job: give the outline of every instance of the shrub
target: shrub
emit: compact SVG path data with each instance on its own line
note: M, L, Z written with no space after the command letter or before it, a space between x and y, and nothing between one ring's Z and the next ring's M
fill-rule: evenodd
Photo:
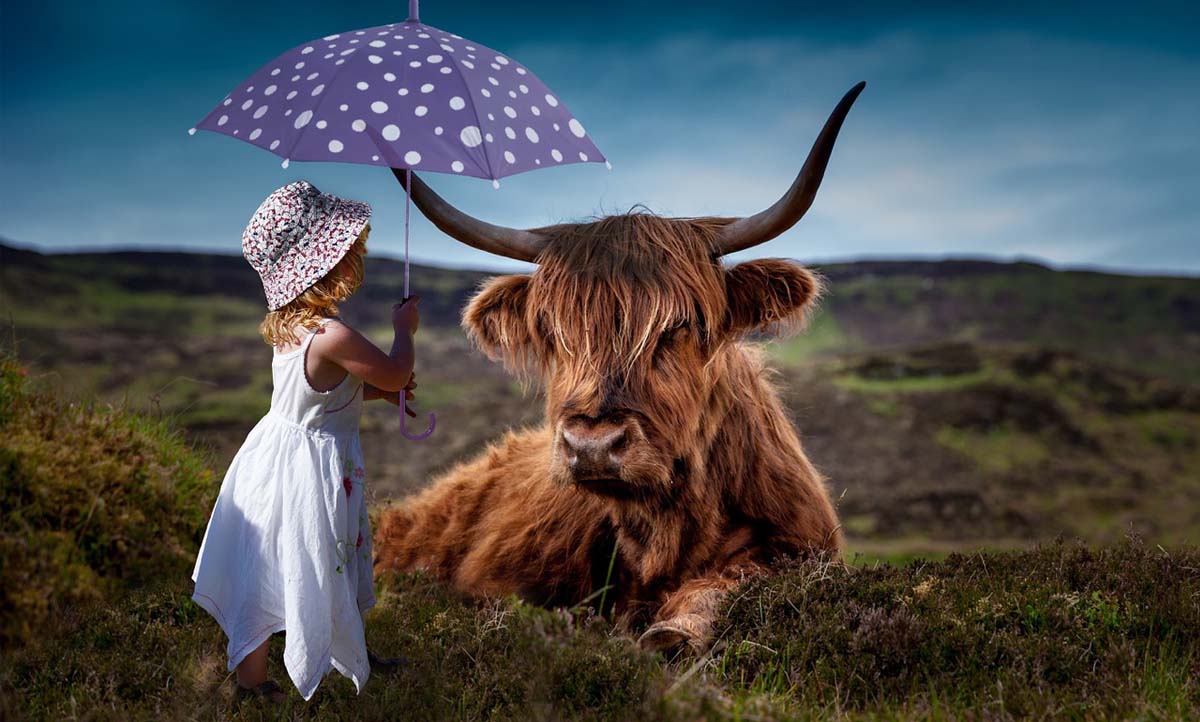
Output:
M71 605L108 598L115 592L138 586L158 577L187 574L202 535L215 490L212 471L201 456L164 422L117 408L68 401L30 387L22 367L11 354L0 353L0 643L4 648L29 640L36 630Z

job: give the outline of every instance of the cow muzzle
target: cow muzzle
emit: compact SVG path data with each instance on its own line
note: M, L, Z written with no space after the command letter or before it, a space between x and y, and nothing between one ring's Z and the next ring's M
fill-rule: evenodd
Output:
M584 416L573 416L562 423L559 442L563 461L573 481L585 485L592 482L614 482L620 479L623 462L636 429L627 421L606 421Z

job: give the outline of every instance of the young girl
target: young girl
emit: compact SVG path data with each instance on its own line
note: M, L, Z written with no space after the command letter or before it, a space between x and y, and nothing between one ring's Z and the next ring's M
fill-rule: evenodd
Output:
M278 685L266 679L268 637L286 629L285 665L292 681L306 701L332 667L351 679L361 693L373 663L386 664L366 651L362 615L374 605L371 538L364 496L365 475L358 433L362 402L376 398L399 404L399 392L412 399L413 336L419 325L418 298L392 307L395 338L389 355L338 319L337 306L361 285L370 206L322 193L305 180L275 190L257 210L243 235L243 254L261 277L270 310L259 329L274 349L271 409L251 431L224 478L193 573L195 601L214 616L226 634L229 670L237 669L238 699L257 694L277 702L286 697Z

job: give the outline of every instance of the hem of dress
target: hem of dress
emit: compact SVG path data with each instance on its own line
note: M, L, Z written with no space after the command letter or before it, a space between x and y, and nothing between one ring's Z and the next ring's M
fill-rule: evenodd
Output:
M281 621L271 624L250 637L249 641L241 646L236 652L228 657L227 670L232 672L247 656L273 635L286 629L285 623ZM197 592L192 595L192 600L214 618L225 634L227 639L231 639L224 616L214 601L206 595Z

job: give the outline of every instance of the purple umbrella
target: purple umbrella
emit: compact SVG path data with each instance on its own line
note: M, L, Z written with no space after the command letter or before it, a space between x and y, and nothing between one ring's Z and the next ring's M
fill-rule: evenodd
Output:
M330 35L292 48L252 74L193 128L227 134L282 156L285 169L291 160L346 162L391 167L406 189L404 294L409 295L408 205L412 169L489 178L498 189L499 178L541 168L578 162L607 162L570 111L532 72L511 58L472 41L419 22L417 0L410 0L407 21ZM401 432L409 439L424 439L434 430L436 415L423 434L410 434L405 427L404 399L401 393Z

